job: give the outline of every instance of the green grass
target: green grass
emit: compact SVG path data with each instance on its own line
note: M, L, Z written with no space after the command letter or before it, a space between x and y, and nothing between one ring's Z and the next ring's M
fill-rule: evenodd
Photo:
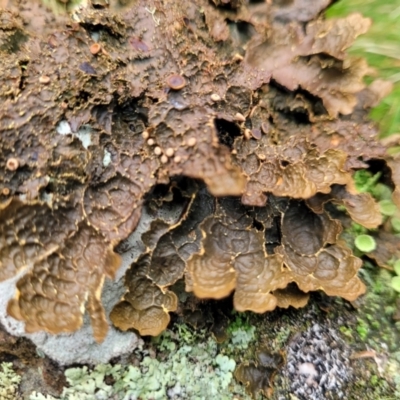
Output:
M367 59L369 65L376 69L378 77L391 81L394 85L392 93L383 100L380 105L373 109L370 116L379 123L381 128L381 137L386 137L396 133L400 133L400 0L340 0L328 10L328 17L343 17L353 12L359 12L365 16L373 19L373 24L370 30L367 34L360 36L350 50L349 53L356 56L361 56Z

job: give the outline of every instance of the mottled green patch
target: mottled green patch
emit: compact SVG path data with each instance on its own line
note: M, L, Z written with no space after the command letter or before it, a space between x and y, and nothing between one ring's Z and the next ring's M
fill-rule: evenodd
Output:
M184 324L176 324L174 329L166 331L150 343L148 350L137 351L138 365L98 365L93 370L85 366L67 369L65 373L69 386L63 390L60 400L106 400L110 399L127 400L139 399L144 400L160 400L168 398L202 400L210 399L217 396L220 400L229 400L238 395L245 399L244 389L233 380L233 372L237 363L228 355L222 353L218 345L204 330L196 331ZM54 397L33 393L29 400L54 400Z

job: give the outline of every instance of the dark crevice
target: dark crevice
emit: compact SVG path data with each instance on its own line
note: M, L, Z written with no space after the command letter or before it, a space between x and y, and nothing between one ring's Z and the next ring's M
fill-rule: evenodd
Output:
M274 254L274 251L276 247L281 245L281 216L277 216L273 218L272 222L271 227L266 229L265 232L265 247L267 254Z
M288 166L290 163L287 161L285 160L281 160L279 161L281 166L284 167Z
M231 36L231 37L236 44L241 45L245 45L255 35L256 31L253 25L247 22L243 21L234 21L229 20L227 21Z
M384 160L374 159L372 159L367 162L369 166L368 170L374 175L378 173L381 173L381 178L380 176L379 182L384 184L388 186L393 189L394 189L394 185L392 179L392 172L390 168L389 168Z
M217 130L218 139L221 144L225 145L231 149L232 149L235 138L241 135L241 130L237 124L223 119L215 119L214 123Z
M256 229L258 231L262 231L264 230L264 226L261 222L254 218L253 221L252 227Z
M83 90L81 90L78 95L76 99L75 107L79 107L83 105L86 105L91 96L90 93L87 92Z
M300 88L292 92L275 81L272 80L269 84L277 90L277 94L272 103L273 107L287 118L300 125L309 124L311 123L310 112L315 116L327 115L327 112L322 101L319 97L313 95L304 89Z
M25 88L26 74L26 70L29 63L28 61L24 60L25 61L20 61L19 64L21 71L21 76L19 84L19 89L22 90Z
M144 130L148 123L148 109L142 106L140 99L135 99L133 100L117 106L113 109L112 118L114 126L122 126L124 123L128 130L129 128L128 136L130 136L130 133L137 135L141 134ZM121 136L121 141L123 138Z
M112 38L117 38L117 39L121 38L121 34L116 29L112 29L109 25L100 23L87 23L83 22L79 24L89 33L87 34L91 34L94 32L102 32L103 35L107 35L111 37ZM96 7L99 8L101 7Z

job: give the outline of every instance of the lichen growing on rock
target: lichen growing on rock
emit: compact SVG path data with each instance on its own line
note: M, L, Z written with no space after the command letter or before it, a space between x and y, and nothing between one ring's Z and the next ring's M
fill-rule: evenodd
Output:
M169 324L169 314L180 306L172 285L184 278L187 289L200 298L223 298L234 292L234 308L263 313L278 306L304 305L309 291L320 290L352 301L366 290L356 274L362 263L339 238L341 226L324 208L330 202L344 205L354 220L370 229L382 223L379 208L368 193L358 194L352 184L352 174L372 159L384 159L385 149L376 140L377 131L365 118L370 103L380 97L362 83L368 69L364 61L347 58L345 49L369 27L369 21L356 13L345 19L326 21L320 14L330 1L319 1L306 6L301 1L288 4L195 1L183 3L171 0L158 3L140 0L120 14L104 8L83 7L74 11L73 18L49 16L48 10L16 0L1 10L0 60L1 103L0 128L0 281L19 276L16 292L7 309L11 316L25 322L26 332L46 331L54 334L72 332L81 327L85 310L89 315L97 342L104 340L109 324L100 298L105 279L113 279L121 263L124 247L140 222L141 214L156 216L139 240L140 253L125 276L126 292L109 317L122 330L134 328L144 335L157 335ZM160 187L166 188L163 195L156 194ZM166 215L155 215L159 207Z
M0 398L3 400L12 400L16 399L18 387L22 377L14 372L12 363L2 362L0 365Z
M172 332L167 331L159 339L159 349L167 350L162 360L149 356L145 351L136 351L142 360L134 365L125 366L121 365L100 364L90 370L86 367L70 368L65 371L69 387L63 389L60 400L122 399L126 400L133 399L153 400L160 399L197 399L201 400L216 396L221 399L228 400L233 398L237 394L242 394L243 390L237 383L232 382L233 374L236 364L232 358L219 353L217 344L211 337L205 338L204 332L192 335L185 326L181 326L182 331L187 333L172 338ZM29 400L55 400L55 397L34 392L30 395Z

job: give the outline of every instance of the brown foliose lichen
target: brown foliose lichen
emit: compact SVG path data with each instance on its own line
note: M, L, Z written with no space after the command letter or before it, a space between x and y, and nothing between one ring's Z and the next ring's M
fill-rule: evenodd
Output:
M219 299L234 293L234 308L262 313L277 307L304 306L309 291L319 290L353 300L366 290L357 276L361 263L339 238L342 226L324 209L328 201L344 205L354 220L370 229L381 224L379 209L368 194L357 194L351 181L354 170L365 167L370 159L385 159L385 148L377 142L377 129L366 119L368 105L377 101L377 91L365 87L363 79L368 70L364 61L349 58L345 51L359 34L364 33L371 22L356 13L343 20L325 20L321 14L330 1L259 2L225 1L158 2L138 1L119 14L112 9L78 8L71 16L56 16L37 3L24 0L12 0L0 13L0 100L0 281L21 274L15 297L7 307L11 316L26 322L26 331L70 332L80 328L85 307L90 316L96 340L101 341L107 333L107 322L100 298L104 279L113 277L121 262L116 249L137 227L143 208L157 216L142 237L143 252L126 274L126 293L109 317L122 330L134 328L143 334L157 335L169 324L170 312L178 308L178 298L170 286L184 278L187 291L193 291L197 297ZM394 184L400 180L393 160ZM156 193L162 184L165 189L162 195Z

